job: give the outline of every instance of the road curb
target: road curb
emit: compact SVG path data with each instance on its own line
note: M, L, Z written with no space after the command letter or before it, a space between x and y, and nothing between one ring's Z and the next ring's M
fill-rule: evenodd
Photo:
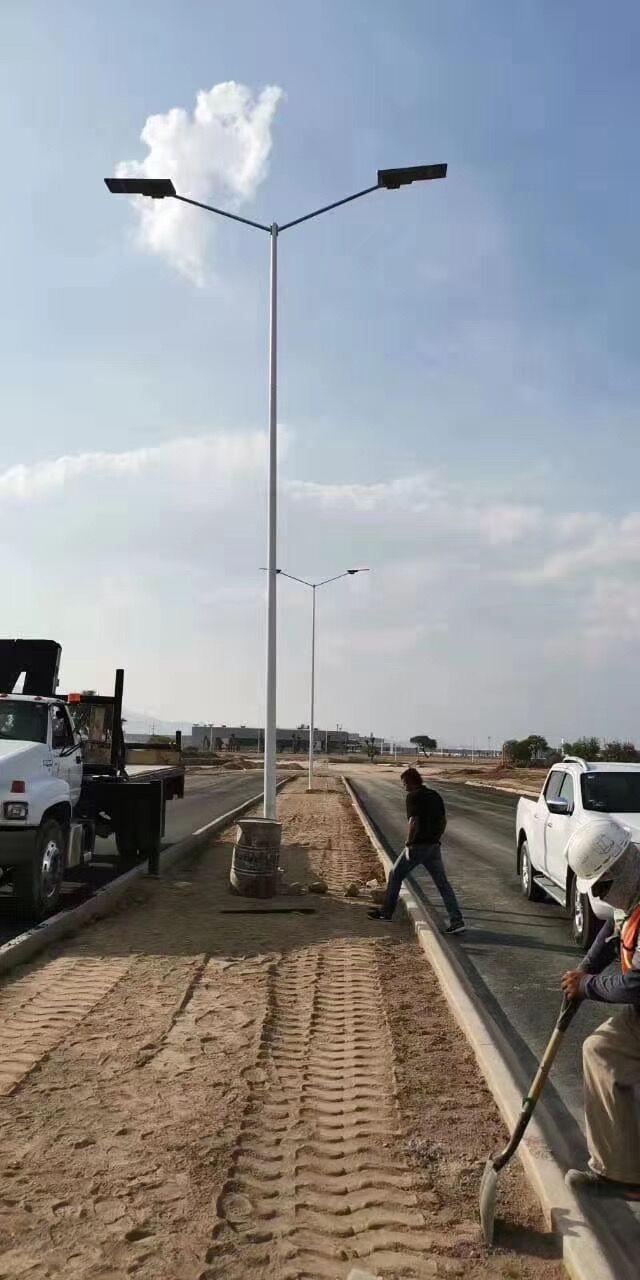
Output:
M5 974L27 961L53 943L76 932L90 922L109 913L138 881L156 879L148 875L147 862L145 861L110 882L78 906L60 912L6 943L0 947L0 975ZM160 853L160 871L167 871L183 858L204 848L211 837L230 825L262 799L262 791ZM280 790L298 774L279 780L276 790Z
M455 953L455 945L444 941L435 918L406 883L401 892L401 899L421 945L437 977L450 1009L473 1050L480 1069L509 1129L513 1128L522 1107L522 1092L508 1063L510 1052L502 1035L489 1015L483 1011ZM534 1117L517 1152L527 1177L540 1204L546 1220L561 1242L563 1262L573 1280L627 1280L633 1280L634 1273L621 1271L617 1261L614 1268L577 1200L565 1185L563 1170L551 1148L538 1121ZM367 835L386 872L391 867L391 860L350 780L342 774L342 781ZM614 1257L619 1254L616 1242L614 1238L604 1242Z

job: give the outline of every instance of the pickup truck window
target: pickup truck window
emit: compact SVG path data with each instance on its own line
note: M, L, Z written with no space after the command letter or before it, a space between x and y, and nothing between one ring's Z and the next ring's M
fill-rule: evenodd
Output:
M25 741L37 743L47 743L47 723L48 709L46 704L31 703L8 699L1 699L0 704L0 739L18 741Z
M558 794L558 798L565 799L572 810L574 806L574 783L571 774L565 773L563 776L563 780Z
M623 813L640 813L640 772L597 772L581 774L582 801L584 809L602 812Z
M547 783L545 787L544 796L546 802L557 799L564 779L566 775L563 771L557 770L550 774Z

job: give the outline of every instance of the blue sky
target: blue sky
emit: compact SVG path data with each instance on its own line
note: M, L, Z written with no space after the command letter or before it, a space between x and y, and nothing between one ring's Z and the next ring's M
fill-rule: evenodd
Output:
M634 676L637 625L640 620L637 428L640 389L636 172L640 11L630 0L609 14L593 0L513 6L505 0L337 4L159 1L147 4L9 0L5 6L0 101L4 182L0 351L5 431L0 493L11 602L10 631L59 635L66 652L65 676L94 685L118 660L129 669L129 701L164 716L256 720L262 709L262 594L267 274L267 238L227 223L201 225L203 283L195 285L167 255L140 248L137 211L107 195L101 179L123 161L144 162L148 149L139 137L148 117L181 107L191 118L197 93L233 80L259 99L266 86L279 86L261 173L236 197L247 217L283 221L372 182L378 167L447 160L448 181L373 196L283 236L281 243L281 421L283 425L281 561L294 574L326 576L356 557L374 572L326 597L321 618L319 719L397 735L426 731L448 740L529 732L640 734ZM307 615L293 589L281 592L280 721L306 719ZM212 181L209 195L225 198L224 173Z

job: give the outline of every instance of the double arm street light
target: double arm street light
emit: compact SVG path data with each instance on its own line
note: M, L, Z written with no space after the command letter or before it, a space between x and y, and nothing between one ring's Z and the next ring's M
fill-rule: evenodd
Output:
M314 748L315 689L315 648L316 626L316 591L320 588L348 576L353 576L358 573L366 572L370 570L352 568L319 582L309 582L279 569L275 570L277 574L299 583L311 589L312 593L312 626L311 649L310 700L309 739L308 790L313 790Z
M284 224L264 224L178 194L171 179L135 178L106 178L105 182L110 193L149 197L155 199L171 198L267 233L270 237L270 308L269 387L268 479L268 513L266 691L264 768L264 817L274 818L276 809L276 617L277 535L277 259L278 237L283 232L380 189L393 190L419 181L446 178L447 164L434 164L404 168L379 170L375 184Z

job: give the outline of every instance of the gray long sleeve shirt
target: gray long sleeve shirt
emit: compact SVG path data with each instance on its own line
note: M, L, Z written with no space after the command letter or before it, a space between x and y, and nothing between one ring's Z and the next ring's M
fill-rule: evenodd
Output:
M614 929L613 922L609 921L604 923L593 944L580 966L585 974L581 981L581 994L583 998L599 1002L619 1004L630 1004L640 1009L640 944L636 949L630 970L624 974L619 970L608 975L602 972L613 960L619 957L620 945L620 936Z

